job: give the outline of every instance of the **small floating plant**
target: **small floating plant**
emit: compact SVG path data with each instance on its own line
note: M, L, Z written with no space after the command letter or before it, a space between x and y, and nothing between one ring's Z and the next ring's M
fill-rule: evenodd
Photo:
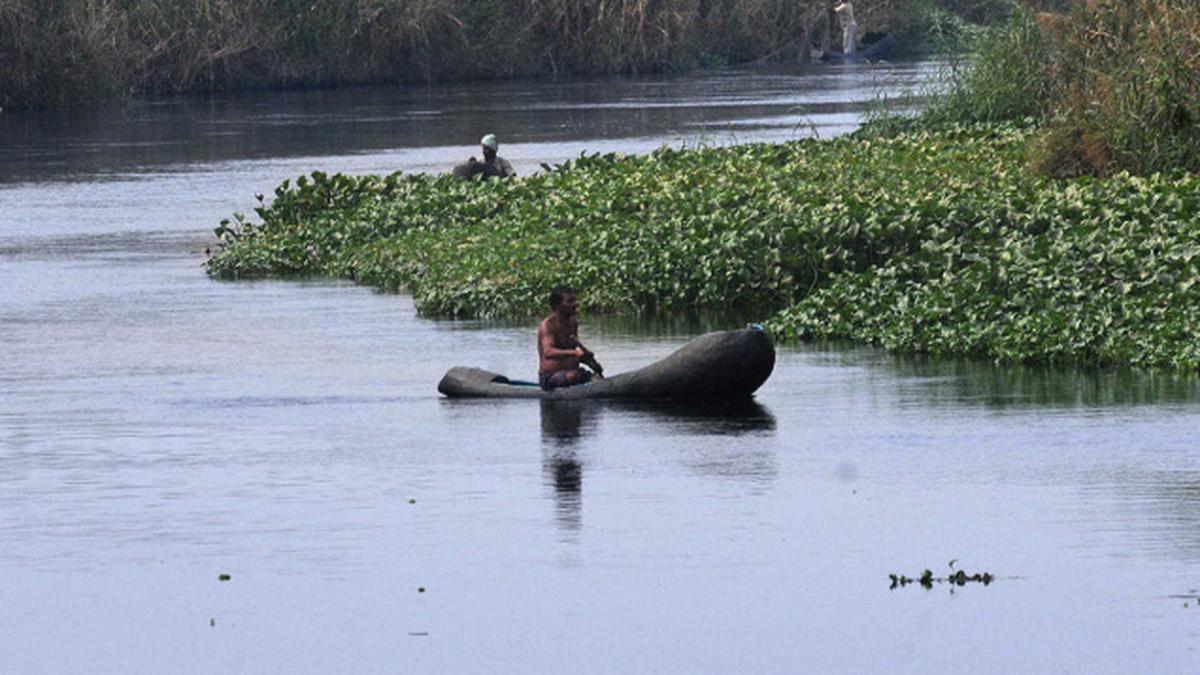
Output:
M910 584L918 584L927 589L931 588L936 583L947 583L958 586L964 586L968 583L980 583L987 586L996 578L989 572L970 574L961 569L955 570L957 559L953 559L948 564L953 573L946 577L935 577L931 569L925 569L919 577L913 578L900 574L889 574L892 589L906 586Z

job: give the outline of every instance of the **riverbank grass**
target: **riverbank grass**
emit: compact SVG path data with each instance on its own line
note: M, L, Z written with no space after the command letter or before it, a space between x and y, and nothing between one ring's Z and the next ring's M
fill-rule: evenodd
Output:
M431 176L348 177L317 174L281 186L254 224L237 218L217 228L223 244L207 265L216 278L310 275L344 277L389 290L407 290L423 315L443 317L519 317L541 313L547 288L566 282L580 289L589 312L639 313L728 307L757 311L780 339L848 339L905 351L977 356L999 361L1200 368L1200 182L1195 175L1061 179L1038 177L1027 169L1030 129L991 125L896 133L864 131L842 139L722 148L663 149L645 157L589 156L522 180L481 182Z

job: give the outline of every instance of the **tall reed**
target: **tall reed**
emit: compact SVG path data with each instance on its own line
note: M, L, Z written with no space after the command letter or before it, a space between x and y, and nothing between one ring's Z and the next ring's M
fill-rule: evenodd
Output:
M102 98L126 92L166 92L537 75L662 71L688 67L710 56L733 62L754 58L796 40L822 0L449 0L61 0L0 0L0 106L55 104ZM882 4L903 3L909 0L881 0Z
M1200 14L1193 0L1089 0L1072 15L1059 39L1060 53L1053 76L1058 80L1059 95L1049 103L1049 125L1038 150L1037 165L1044 173L1059 175L1103 174L1124 170L1140 173L1176 170L1200 172Z
M1002 29L985 32L977 39L975 55L966 61L954 55L947 61L945 79L950 85L926 110L926 119L936 122L957 122L968 123L1005 121L1041 116L1054 91L1055 83L1044 76L1044 70L1050 59L1050 47L1030 12L1016 12Z

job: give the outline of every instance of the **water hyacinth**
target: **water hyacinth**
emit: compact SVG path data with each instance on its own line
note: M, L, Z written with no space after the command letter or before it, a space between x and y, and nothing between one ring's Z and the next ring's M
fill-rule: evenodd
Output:
M521 317L541 313L545 290L564 281L582 289L590 312L638 313L737 308L769 316L768 326L782 339L849 339L906 351L975 355L1002 361L1161 366L1195 369L1200 360L1200 183L1195 176L1056 180L1026 170L1029 130L1013 126L956 126L897 134L866 131L843 139L681 150L663 149L643 157L585 156L557 169L519 180L481 182L431 176L348 177L317 174L280 186L271 205L259 207L257 225L237 219L218 228L223 244L207 266L214 278L309 275L337 276L412 295L419 311L430 317Z

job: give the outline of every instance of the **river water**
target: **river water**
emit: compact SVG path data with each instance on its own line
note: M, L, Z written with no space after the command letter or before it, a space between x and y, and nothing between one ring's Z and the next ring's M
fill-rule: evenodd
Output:
M305 672L1081 672L1195 672L1200 644L1200 385L1170 374L1032 369L894 356L863 347L781 346L776 371L749 408L720 414L630 405L444 400L433 388L446 367L468 363L528 377L534 369L533 323L487 324L417 317L410 299L334 281L212 282L201 269L213 225L285 179L315 170L366 173L443 170L476 150L476 138L491 131L521 174L587 152L831 136L853 129L872 100L921 85L933 66L916 64L884 69L848 66L810 71L735 71L667 78L524 82L245 95L38 114L0 113L0 579L0 671L16 673ZM666 354L720 319L637 320L588 316L582 288L583 331L612 373ZM889 587L889 574L947 576L953 568L996 575L992 584Z

